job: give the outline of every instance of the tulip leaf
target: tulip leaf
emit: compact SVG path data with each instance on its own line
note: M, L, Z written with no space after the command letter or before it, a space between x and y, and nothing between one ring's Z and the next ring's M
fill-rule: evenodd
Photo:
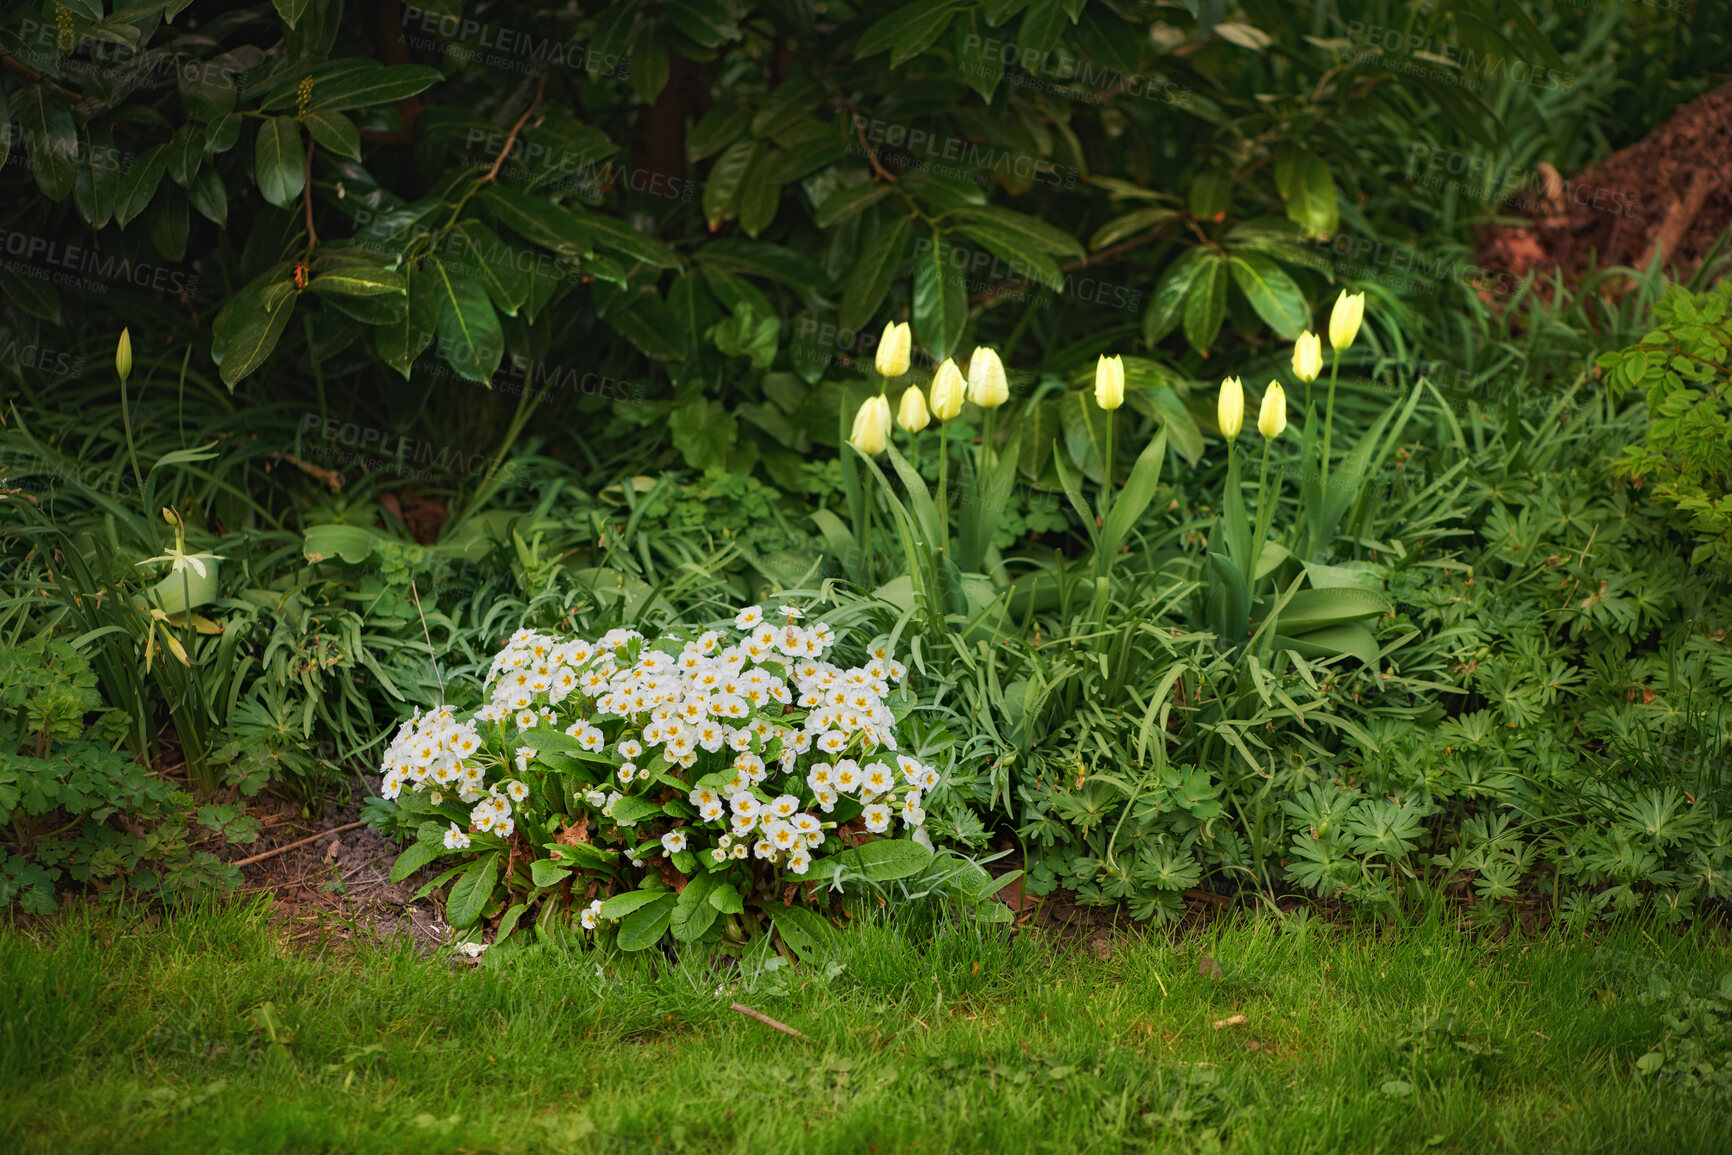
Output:
M1305 589L1294 593L1280 609L1279 622L1282 632L1290 636L1301 636L1312 630L1391 612L1393 608L1387 594L1361 586L1343 586L1318 589Z
M1368 667L1375 669L1381 651L1370 629L1360 622L1350 622L1307 632L1297 637L1278 634L1273 638L1276 648L1292 650L1304 658L1323 659L1344 655L1356 657Z
M1125 484L1114 497L1101 536L1100 550L1105 557L1115 556L1132 527L1140 520L1158 488L1161 469L1165 461L1168 441L1168 429L1164 426L1144 448L1134 464Z

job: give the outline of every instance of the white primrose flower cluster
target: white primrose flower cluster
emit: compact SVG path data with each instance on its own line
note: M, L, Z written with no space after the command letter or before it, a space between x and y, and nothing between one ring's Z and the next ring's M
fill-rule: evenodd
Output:
M710 630L689 639L671 635L653 642L632 630L613 630L594 642L519 630L493 661L486 683L491 700L465 721L446 706L406 722L383 758L385 798L420 790L437 806L447 793L472 806L468 831L454 823L444 837L446 849L467 849L472 831L510 838L539 750L513 737L542 726L557 729L612 765L611 773L582 794L583 802L618 828L637 824L612 818L616 804L630 793L660 795L669 786L685 787L686 818L635 848L632 860L642 866L658 847L665 858L690 852L700 869L721 870L729 861L751 859L805 874L835 821L824 819L845 802L873 834L924 824L922 797L938 783L937 771L896 750L895 718L885 699L907 670L881 646L864 666L843 669L823 659L836 637L827 622L802 627L800 610L785 606L780 623L767 622L760 606L740 610L730 631ZM599 899L578 915L588 930L599 923Z

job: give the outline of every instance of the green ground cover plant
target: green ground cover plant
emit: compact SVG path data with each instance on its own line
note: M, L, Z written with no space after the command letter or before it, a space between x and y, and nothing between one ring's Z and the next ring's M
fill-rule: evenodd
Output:
M402 946L289 947L266 906L199 909L164 924L88 913L0 939L2 1130L8 1149L28 1152L226 1150L674 1152L855 1150L1072 1151L1094 1147L1191 1151L1720 1151L1726 1131L1725 1085L1664 1078L1673 1069L1725 1071L1724 1014L1713 1000L1732 959L1714 936L1677 937L1645 923L1619 924L1586 943L1573 933L1489 940L1424 919L1404 928L1337 927L1302 914L1240 917L1185 934L1118 939L1109 958L983 924L922 920L918 905L891 922L869 920L832 939L823 965L793 969L772 953L748 953L733 967L578 949L457 966L419 959ZM800 1032L793 1038L731 1009L739 1002Z

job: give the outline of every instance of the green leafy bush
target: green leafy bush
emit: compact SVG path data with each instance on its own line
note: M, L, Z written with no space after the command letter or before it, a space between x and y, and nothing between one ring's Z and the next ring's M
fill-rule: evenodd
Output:
M90 663L71 643L41 637L0 650L0 825L6 832L0 851L0 905L42 915L57 908L56 891L62 883L88 884L115 896L130 890L171 900L200 889L233 886L240 872L195 844L212 835L243 843L257 838L258 823L231 804L201 804L116 748L128 724L125 716L104 707Z
M1653 496L1683 512L1697 537L1692 563L1715 565L1722 574L1732 573L1732 308L1732 281L1723 281L1700 293L1675 285L1654 306L1656 327L1634 347L1602 355L1597 362L1616 398L1636 390L1644 391L1649 419L1643 444L1628 448L1615 465L1618 474L1652 489Z

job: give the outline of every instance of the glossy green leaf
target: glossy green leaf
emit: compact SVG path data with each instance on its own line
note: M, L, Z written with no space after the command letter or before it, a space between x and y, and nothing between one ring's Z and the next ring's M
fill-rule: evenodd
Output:
M71 194L75 186L79 144L79 137L70 107L62 96L45 84L33 84L23 89L17 103L19 130L38 189L48 200L61 201Z
M121 178L116 194L114 212L116 222L124 227L143 213L155 195L167 165L167 146L157 145L147 149L136 158Z
M1128 238L1139 235L1168 222L1177 219L1180 215L1176 210L1162 206L1150 206L1127 213L1102 225L1090 239L1089 247L1092 251L1108 247Z
M1185 336L1194 349L1206 354L1218 333L1225 316L1229 275L1226 264L1212 251L1207 254L1185 300L1183 322Z
M640 102L653 105L666 86L671 70L667 39L658 27L651 25L637 39L631 51L631 81L634 93Z
M286 25L291 29L295 28L301 17L305 12L312 0L273 0L274 7Z
M483 281L438 260L431 260L422 273L431 277L435 286L438 311L436 330L442 357L460 375L472 381L489 381L496 372L504 354L504 335Z
M717 48L726 43L740 38L741 30L733 8L721 0L668 0L662 9L678 31L695 43L707 48Z
M352 120L344 114L328 110L309 111L302 120L313 139L318 144L338 154L359 161L361 157L359 130Z
M756 165L761 164L769 147L758 141L748 139L738 141L728 147L712 166L704 187L703 204L706 218L713 230L723 221L736 214L739 191L747 173Z
M260 125L255 144L255 178L261 193L267 202L278 208L289 208L300 196L305 184L307 156L299 124L293 117L279 116L267 119ZM121 202L126 203L127 198L123 187ZM117 219L122 214L117 206Z
M553 251L573 256L583 256L591 251L593 241L590 231L569 211L540 196L495 185L487 188L477 198L501 223L525 239Z
M968 303L966 285L962 270L954 263L952 247L941 237L933 237L917 255L913 287L912 326L915 341L936 360L950 358L956 351L966 324Z
M514 317L529 294L531 286L531 270L538 262L535 254L504 241L492 229L471 219L456 226L450 234L458 257L468 266L468 271L481 280L498 311Z
M376 354L406 379L410 377L412 364L430 344L438 324L438 280L425 271L408 269L405 273L409 306L402 317L375 329L374 340Z
M212 323L212 357L219 367L221 378L230 388L258 368L274 349L293 311L298 295L288 267L278 267L248 284L226 302Z
M438 69L422 65L401 65L385 66L369 61L374 67L354 69L339 75L325 77L315 76L306 112L341 112L397 102L420 93L443 79Z
M1304 149L1295 148L1288 151L1283 169L1287 216L1313 237L1331 236L1338 228L1338 207L1336 186L1326 163L1314 153Z
M1185 303L1197 278L1205 272L1211 260L1217 259L1212 250L1200 246L1187 249L1167 267L1148 303L1144 317L1144 341L1151 349L1179 326L1184 315Z
M883 226L866 242L845 283L838 321L844 330L858 330L873 319L889 290L908 244L912 231L911 218L897 217Z
M681 267L680 259L673 249L664 242L641 231L625 221L607 215L580 210L576 214L581 225L597 244L658 268L672 269Z
M890 67L895 68L921 53L941 36L958 8L962 7L960 0L917 0L881 18L863 33L855 48L855 58L860 59L886 51L891 51Z
M1036 60L1053 50L1063 33L1070 19L1060 0L1031 0L1020 23L1017 39L1018 49Z
M1228 263L1235 283L1261 319L1284 340L1294 340L1309 327L1310 309L1297 283L1269 257L1253 252L1239 252L1229 256Z

